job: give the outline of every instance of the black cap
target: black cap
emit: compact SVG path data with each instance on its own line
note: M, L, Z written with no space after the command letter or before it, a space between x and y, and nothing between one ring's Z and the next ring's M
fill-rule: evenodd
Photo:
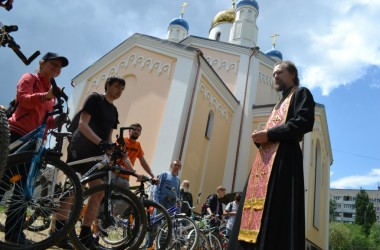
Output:
M53 59L60 59L62 63L62 67L66 67L69 63L67 58L59 55L57 53L49 52L45 54L42 58L42 60L46 60L45 61Z

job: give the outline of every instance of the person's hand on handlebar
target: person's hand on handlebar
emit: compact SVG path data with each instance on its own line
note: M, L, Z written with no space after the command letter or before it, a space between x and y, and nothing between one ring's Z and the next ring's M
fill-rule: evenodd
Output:
M113 149L114 145L115 144L111 143L107 140L102 140L98 145L100 149L104 152L110 153L108 152Z
M156 177L154 177L151 179L151 183L154 185L159 185L160 184L160 180Z
M54 92L54 90L53 86L51 86L45 97L48 101L49 100L56 97L54 94L53 90ZM61 88L57 87L58 88L60 92L62 92Z
M136 177L138 182L141 182L143 179L143 175L139 174L136 173Z

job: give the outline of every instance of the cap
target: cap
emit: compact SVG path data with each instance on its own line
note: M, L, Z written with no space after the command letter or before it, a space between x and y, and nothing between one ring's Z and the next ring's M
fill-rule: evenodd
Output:
M62 67L66 67L69 63L67 58L59 55L57 53L51 52L49 52L45 54L42 58L42 60L47 60L56 59L60 59L62 63Z

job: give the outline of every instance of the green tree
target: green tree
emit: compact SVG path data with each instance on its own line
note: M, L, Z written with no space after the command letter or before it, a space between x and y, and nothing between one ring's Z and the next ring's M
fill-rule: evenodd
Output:
M363 250L372 249L371 246L370 240L369 239L364 233L361 226L360 225L352 224L346 224L347 227L350 232L350 237L352 244L352 249L355 250Z
M361 189L359 193L356 196L355 206L356 212L355 223L361 226L366 236L369 236L371 229L372 225L376 222L376 213L372 202L370 202L369 197L365 190Z
M380 225L376 224L374 224L371 229L371 233L369 237L370 241L372 246L374 246L373 249L380 249Z
M329 221L331 222L335 220L335 211L337 207L336 202L336 201L330 198L329 211Z
M347 225L339 222L332 222L330 223L329 242L329 248L332 249L346 250L352 249L352 244L351 233L349 229L348 230Z

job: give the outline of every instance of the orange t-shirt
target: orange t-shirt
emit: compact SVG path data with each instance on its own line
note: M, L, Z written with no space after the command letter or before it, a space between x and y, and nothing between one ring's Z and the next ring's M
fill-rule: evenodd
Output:
M135 162L137 158L141 158L144 154L144 152L142 148L140 143L137 141L131 140L130 138L124 137L125 145L124 149L128 156L132 164L133 167L135 163ZM129 175L119 174L121 176L127 178L129 178ZM125 165L122 161L120 164L125 167Z

